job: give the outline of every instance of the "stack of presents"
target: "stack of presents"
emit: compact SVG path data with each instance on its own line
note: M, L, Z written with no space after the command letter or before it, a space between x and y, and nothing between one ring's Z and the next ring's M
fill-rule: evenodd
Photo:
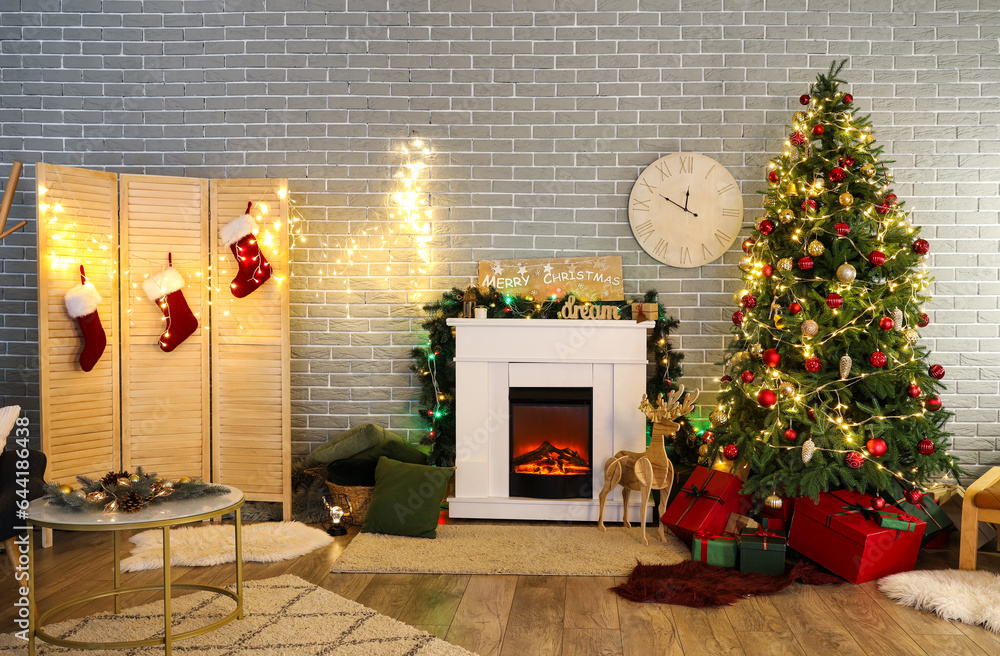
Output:
M954 524L950 514L957 519L961 512L961 497L958 486L940 486L935 492L943 507L935 501L935 493L924 494L917 504L907 502L902 486L893 490L893 496L882 509L872 508L872 495L842 490L821 493L816 504L809 498L783 498L779 509L766 507L751 516L752 501L739 493L744 483L737 475L720 470L697 466L675 490L673 498L661 520L677 537L691 544L693 559L717 566L738 567L743 572L785 574L785 558L794 551L853 583L861 583L914 568L920 549L944 545Z

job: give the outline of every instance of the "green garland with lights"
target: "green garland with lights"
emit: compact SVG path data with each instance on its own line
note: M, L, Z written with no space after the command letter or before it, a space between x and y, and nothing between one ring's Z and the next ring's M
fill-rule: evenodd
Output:
M414 363L410 369L420 377L422 389L417 411L429 430L421 443L431 445L430 462L440 466L453 466L455 459L455 372L454 363L456 340L446 319L463 317L464 292L456 288L443 294L441 300L423 305L430 318L422 324L428 335L427 345L413 349ZM652 365L646 388L647 397L654 399L660 394L666 395L678 387L676 381L682 374L681 361L684 355L670 348L668 336L680 324L677 319L665 315L664 308L657 300L657 291L646 291L644 298L622 302L595 302L591 304L617 307L622 319L632 319L632 302L658 303L658 316L647 339L647 349ZM502 293L492 288L486 292L473 288L476 296L474 305L487 307L487 316L492 319L556 319L570 295L542 300ZM675 464L694 464L698 458L695 434L705 430L695 429L690 421L682 420L680 430L672 445L668 445L669 455ZM634 399L637 407L641 399ZM647 424L647 442L650 428Z

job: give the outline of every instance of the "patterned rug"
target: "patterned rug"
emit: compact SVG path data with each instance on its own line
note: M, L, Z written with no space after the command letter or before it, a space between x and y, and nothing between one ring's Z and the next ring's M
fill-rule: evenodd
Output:
M244 583L244 617L210 633L173 643L173 653L209 656L474 656L469 652L291 575ZM120 617L110 613L99 613L82 619L65 621L47 627L47 633L72 640L117 641L163 636L162 601L125 610ZM173 631L179 632L206 625L232 612L235 601L211 593L200 592L173 598ZM80 651L61 648L37 640L39 654L85 653L100 656L160 656L165 652L162 646L121 650ZM27 654L27 643L11 634L0 635L0 654Z

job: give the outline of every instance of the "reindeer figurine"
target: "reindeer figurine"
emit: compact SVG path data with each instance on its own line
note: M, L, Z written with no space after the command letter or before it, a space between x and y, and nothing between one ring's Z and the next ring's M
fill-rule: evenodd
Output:
M599 527L604 533L604 512L608 494L616 486L620 484L623 490L623 521L626 528L631 528L628 518L628 504L631 491L639 491L642 499L641 513L642 540L644 545L649 545L645 531L647 506L651 489L660 490L659 516L665 512L670 489L674 479L674 469L665 452L665 437L676 435L679 425L673 420L691 411L700 393L697 389L685 397L683 384L669 394L665 403L662 394L658 396L656 406L652 405L645 394L638 408L654 423L650 443L645 452L618 451L605 465L605 484L599 495L600 502ZM661 522L658 529L659 542L666 542L663 526Z

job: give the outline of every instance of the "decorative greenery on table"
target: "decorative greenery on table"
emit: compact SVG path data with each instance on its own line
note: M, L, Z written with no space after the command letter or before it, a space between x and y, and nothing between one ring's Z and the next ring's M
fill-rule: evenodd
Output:
M74 490L69 484L46 483L44 497L54 505L73 511L102 511L106 513L118 512L133 513L152 503L226 494L230 488L184 477L174 481L160 478L154 473L145 473L140 466L133 474L127 471L111 471L100 479L96 480L83 476L76 477L82 487Z
M423 306L430 318L422 324L428 333L428 344L413 350L414 363L411 369L421 377L422 390L418 412L429 428L422 443L431 445L430 462L442 466L453 466L455 458L455 337L445 320L463 316L463 291L456 288L443 294L441 300ZM647 381L646 392L651 400L661 393L665 395L677 388L676 379L683 375L680 362L684 355L671 349L668 340L670 332L680 323L676 318L665 316L664 307L657 302L657 291L646 291L644 298L619 302L594 302L593 305L617 306L623 320L632 319L632 302L658 303L659 314L647 339L647 349L652 361L652 370ZM474 287L476 306L486 306L489 319L557 319L570 294L561 298L537 299L501 293L491 287L486 293ZM694 436L695 431L688 421L682 422L670 456L675 463L694 464L698 457Z

